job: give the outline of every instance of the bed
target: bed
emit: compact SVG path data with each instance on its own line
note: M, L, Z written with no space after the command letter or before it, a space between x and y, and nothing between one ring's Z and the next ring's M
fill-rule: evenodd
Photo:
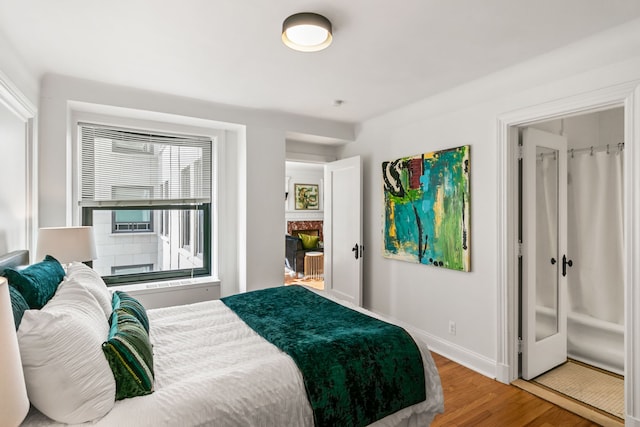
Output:
M91 346L87 351L95 355L97 367L87 362L92 357L83 354L73 364L73 374L62 376L67 360L63 360L53 375L45 376L31 365L42 365L41 357L63 357L59 353L80 352L82 338L73 338L73 345L66 345L62 351L50 350L43 356L36 345L59 345L60 338L51 339L57 329L50 320L40 333L32 321L45 313L77 309L82 315L93 316L99 324L97 336L103 341L110 342L114 327L108 323L119 313L121 318L128 316L121 308L115 309L115 297L87 266L75 263L65 270L65 276L52 297L40 310L27 310L17 331L31 406L23 426L64 425L44 415L36 406L70 424L83 424L84 418L93 417L88 425L105 426L303 426L328 425L419 426L429 425L436 414L443 411L443 396L439 376L428 349L418 336L405 332L416 348L421 368L419 377L402 371L402 362L379 368L362 356L347 358L352 349L332 349L329 353L340 354L340 364L355 364L371 377L390 377L392 384L373 384L373 391L355 393L368 398L345 406L340 396L355 387L352 382L343 390L339 388L340 374L335 365L318 368L329 355L326 351L319 353L310 364L299 358L314 352L300 347L310 334L302 327L290 327L303 317L279 302L287 292L286 297L309 302L315 306L338 310L333 317L347 316L350 324L373 321L381 318L366 310L301 287L283 287L188 305L148 310L143 313L148 323L148 338L152 347L153 371L152 390L143 391L139 396L114 400L114 380L105 366L110 367ZM79 402L82 409L66 408L73 415L58 416L56 412L61 404L59 394L67 391L60 384L68 380L81 388L102 381L102 399ZM404 376L411 379L401 387L424 388L424 399L404 407L401 402L386 408L386 400L395 400L403 392L396 383ZM0 257L0 273L25 264L29 257L25 250ZM284 327L275 340L269 333L280 320L263 321L263 331L258 323L273 312L282 313L287 311L299 318L284 318ZM313 394L316 386L310 383L309 369L315 372L319 382L330 382L320 394ZM354 412L352 405L377 414L375 419L342 412ZM64 295L85 299L91 303L63 302ZM366 345L375 345L388 342L380 335L375 335ZM83 370L83 362L89 379L68 378ZM379 322L380 330L397 327L387 322ZM87 391L66 400L86 399ZM338 410L322 406L336 400ZM99 315L86 314L90 304ZM347 344L356 338L341 336ZM321 408L330 414L333 418L321 415ZM62 377L57 385L51 376ZM280 341L291 338L288 346ZM336 340L326 339L328 347ZM59 396L50 404L51 395ZM380 346L374 353L381 354Z

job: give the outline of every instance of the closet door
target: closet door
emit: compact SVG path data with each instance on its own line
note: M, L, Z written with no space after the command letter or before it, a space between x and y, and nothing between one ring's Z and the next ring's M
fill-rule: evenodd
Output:
M530 128L523 130L522 241L522 378L531 379L566 361L567 349L567 270L570 266L567 251L567 141L565 137Z

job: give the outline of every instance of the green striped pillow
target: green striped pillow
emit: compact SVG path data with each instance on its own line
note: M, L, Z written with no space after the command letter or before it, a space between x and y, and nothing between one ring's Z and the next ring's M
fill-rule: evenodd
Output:
M149 332L149 321L144 307L138 300L126 293L121 291L117 291L113 293L112 302L112 306L113 310L122 309L139 320L147 332Z
M108 340L101 346L113 373L116 384L116 400L149 394L153 392L154 378L152 348L147 331L138 319L122 309L116 309L112 314L112 322Z

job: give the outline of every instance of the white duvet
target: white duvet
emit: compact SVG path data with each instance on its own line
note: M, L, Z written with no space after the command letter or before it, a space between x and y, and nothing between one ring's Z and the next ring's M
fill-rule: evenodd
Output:
M313 426L313 414L307 399L301 374L290 357L259 336L219 300L188 305L148 310L151 327L150 336L154 348L155 392L149 395L118 401L113 409L104 417L91 424L98 426L214 426L218 427L233 426ZM414 337L421 348L425 370L427 400L397 412L373 424L375 426L424 426L429 424L436 413L443 410L443 397L439 376L427 347ZM30 426L59 425L32 409L23 425Z

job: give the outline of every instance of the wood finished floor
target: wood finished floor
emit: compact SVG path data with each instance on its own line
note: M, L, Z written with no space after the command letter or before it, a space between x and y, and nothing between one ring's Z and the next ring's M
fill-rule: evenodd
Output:
M571 427L594 426L598 425L516 387L504 384L484 376L447 359L435 353L432 353L440 374L445 398L445 412L436 416L431 426L480 426L503 427L515 426L548 427L564 426Z

